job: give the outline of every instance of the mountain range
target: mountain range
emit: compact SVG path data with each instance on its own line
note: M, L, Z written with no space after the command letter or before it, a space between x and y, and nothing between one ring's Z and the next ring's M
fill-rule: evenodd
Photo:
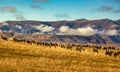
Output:
M1 22L0 25L0 34L1 36L4 35L8 37L12 36L13 37L19 38L23 38L31 40L43 41L54 42L59 42L76 43L85 43L102 44L120 44L120 20L116 20L116 21L108 19L91 20L81 19L77 19L79 20L67 21L35 21L30 20L26 21L9 21Z

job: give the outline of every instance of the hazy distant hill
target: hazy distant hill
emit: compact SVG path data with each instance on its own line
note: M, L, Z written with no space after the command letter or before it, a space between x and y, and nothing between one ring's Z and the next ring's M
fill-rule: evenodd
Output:
M79 20L69 21L53 21L49 22L37 21L11 21L1 22L0 25L0 31L3 32L11 32L16 34L11 34L15 37L29 39L38 40L38 41L42 40L45 41L60 42L64 42L81 43L90 43L103 44L116 43L120 43L120 20L115 21L107 19L94 20L78 19ZM3 35L1 32L0 35Z

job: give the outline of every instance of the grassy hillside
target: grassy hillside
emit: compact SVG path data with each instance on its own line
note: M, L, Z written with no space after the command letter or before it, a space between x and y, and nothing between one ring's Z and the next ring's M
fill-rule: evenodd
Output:
M54 47L50 48L46 46L31 45L29 44L21 43L10 41L6 41L0 40L0 72L120 72L120 57L113 57L107 56L103 53L106 53L102 50L98 51L100 52L98 53L93 52L91 48L86 49L86 50L81 52L74 50L69 50L62 48L57 47L57 48Z

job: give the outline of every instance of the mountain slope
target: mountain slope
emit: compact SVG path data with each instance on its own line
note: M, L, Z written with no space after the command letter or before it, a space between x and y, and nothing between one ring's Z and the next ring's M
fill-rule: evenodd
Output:
M43 46L33 45L21 43L10 41L6 41L0 40L0 71L3 72L38 72L82 72L98 72L110 72L108 71L115 72L119 72L120 70L120 57L116 57L110 56L105 55L103 50L99 50L99 53L96 53L92 51L92 48L86 48L85 51L81 51L81 52L74 50L68 50L64 48L56 47L58 48L51 47L53 48L49 48L49 46Z
M1 34L3 31L4 33L3 35L7 35L5 33L11 33L15 34L12 36L16 37L40 41L41 40L45 41L62 42L79 43L88 43L103 44L120 43L120 20L115 21L107 19L94 20L78 19L79 20L69 21L53 21L49 22L37 21L11 21L1 22L0 24L0 28ZM9 35L8 37L10 37ZM82 34L79 34L80 33ZM44 35L45 34L47 35Z

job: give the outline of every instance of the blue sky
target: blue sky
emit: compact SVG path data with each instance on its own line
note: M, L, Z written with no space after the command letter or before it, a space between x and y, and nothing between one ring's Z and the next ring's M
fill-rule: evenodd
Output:
M120 9L119 4L120 6L120 0L0 0L0 22L10 20L31 20L48 21L65 20L71 20L80 19L82 18L91 20L98 19L103 19L108 18L113 20L117 20L120 19Z

